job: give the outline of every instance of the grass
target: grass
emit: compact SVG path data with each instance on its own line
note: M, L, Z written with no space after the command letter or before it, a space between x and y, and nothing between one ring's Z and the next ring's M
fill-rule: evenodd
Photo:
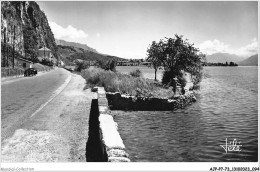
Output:
M8 77L22 75L24 74L24 69L20 67L16 67L15 65L15 68L9 67L1 67L1 77Z
M106 71L99 68L90 68L92 69L87 69L81 72L82 76L86 79L87 83L87 87L101 86L104 87L107 92L119 92L123 94L126 94L134 96L149 97L161 97L170 98L174 95L171 88L164 88L161 83L160 83L156 81L139 77L134 77L130 75L124 74L118 72Z
M6 68L2 67L1 70L1 75L2 73L1 77L7 77L14 76L23 75L25 70L25 69L21 67L15 66L14 70L12 67L7 68L9 67L4 67ZM44 65L43 65L39 63L35 63L31 66L34 68L39 72L40 71L48 71L52 69L51 67Z
M51 67L44 65L43 65L39 63L35 63L31 66L34 68L39 72L40 71L48 71L52 69Z

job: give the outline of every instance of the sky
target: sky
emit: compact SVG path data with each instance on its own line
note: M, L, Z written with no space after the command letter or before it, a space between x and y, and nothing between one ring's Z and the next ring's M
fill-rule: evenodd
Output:
M219 52L235 54L239 56L248 57L258 53L258 6L257 1L166 1L162 2L158 1L143 2L133 1L132 2L116 1L111 2L105 1L39 1L37 2L46 15L55 38L67 41L86 44L101 53L118 56L124 58L140 59L147 57L147 49L153 41L158 41L166 37L174 37L175 34L181 35L191 43L194 43L195 47L199 48L201 52L208 55Z

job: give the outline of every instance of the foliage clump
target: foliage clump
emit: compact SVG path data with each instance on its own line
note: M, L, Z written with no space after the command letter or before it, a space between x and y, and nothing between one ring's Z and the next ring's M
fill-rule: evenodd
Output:
M174 38L166 38L162 39L158 42L153 41L151 45L148 48L147 53L148 53L147 57L147 61L151 61L154 68L156 72L159 67L161 67L165 70L162 83L164 84L168 84L172 78L176 77L183 79L183 72L190 73L192 81L195 85L199 84L202 78L202 67L204 63L205 59L205 54L200 53L199 49L195 48L194 44L190 44L187 39L184 40L182 35L180 36L176 34Z
M84 61L78 61L77 60L76 65L75 71L80 72L83 70L87 69L89 67L88 63L87 63Z
M53 62L47 59L43 59L39 62L42 64L48 66L53 66L55 64Z
M141 77L142 75L142 73L140 69L136 69L136 70L130 72L129 74L133 77Z
M108 60L104 61L106 60L98 60L97 62L97 66L102 69L107 70L109 70L114 72L116 71L117 61L115 59L112 59Z
M104 87L107 92L119 92L123 94L126 94L134 96L145 97L162 97L169 98L173 96L173 94L170 88L169 89L163 88L161 84L155 81L139 77L132 77L131 75L123 74L118 72L106 71L102 69L98 68L93 68L95 69L89 69L82 71L81 75L82 73L83 78L85 78L87 82L87 86L91 87L98 86Z

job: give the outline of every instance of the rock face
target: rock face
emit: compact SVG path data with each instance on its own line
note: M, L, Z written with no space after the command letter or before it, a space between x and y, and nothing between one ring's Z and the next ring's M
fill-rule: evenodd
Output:
M13 46L13 39L15 34L14 47L15 45L15 51L17 52L25 58L32 61L37 62L38 50L39 48L44 46L52 50L52 54L57 58L57 47L55 41L54 36L49 26L48 21L44 13L36 2L30 1L2 1L1 4L1 46L5 41L7 46ZM4 41L4 37L6 38ZM3 54L3 48L2 51Z

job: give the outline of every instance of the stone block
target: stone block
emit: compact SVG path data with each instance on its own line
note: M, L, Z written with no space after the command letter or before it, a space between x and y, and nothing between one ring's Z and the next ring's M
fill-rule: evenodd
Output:
M104 106L108 106L108 102L106 98L98 98L98 104Z
M111 150L107 150L108 157L124 157L128 158L129 156L124 150L118 149L109 149Z
M130 159L125 157L109 157L108 160L108 162L130 162Z
M107 106L99 105L99 112L102 113L106 113L108 111L108 107Z
M119 133L118 133L117 129L117 125L114 121L112 116L110 115L106 115L102 114L99 116L100 128L102 133L103 139L102 137L104 145L108 148L106 149L111 149L116 148L121 149L125 149L125 147Z
M99 98L106 98L106 94L100 94L99 92L98 97Z

